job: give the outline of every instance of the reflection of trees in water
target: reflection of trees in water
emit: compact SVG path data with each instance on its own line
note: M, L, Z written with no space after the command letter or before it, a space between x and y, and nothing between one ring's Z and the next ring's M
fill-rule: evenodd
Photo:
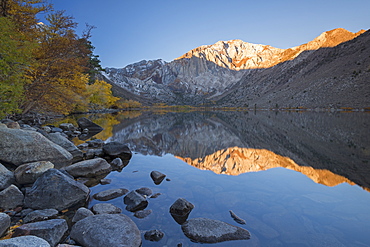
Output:
M112 140L121 141L128 144L132 150L145 154L160 155L168 153L184 158L197 159L201 160L222 150L226 150L231 147L262 149L266 149L278 155L288 157L301 166L310 166L316 169L327 170L347 178L364 187L370 187L370 168L367 164L370 159L370 145L368 139L368 133L370 121L370 114L362 113L322 113L306 112L302 113L288 112L257 112L256 114L249 112L205 112L199 113L193 112L191 113L170 113L162 115L144 114L137 118L122 122L114 127Z

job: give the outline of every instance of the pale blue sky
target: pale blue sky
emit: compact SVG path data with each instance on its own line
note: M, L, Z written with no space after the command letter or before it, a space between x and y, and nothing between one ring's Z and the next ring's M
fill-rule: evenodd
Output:
M257 0L253 1L243 0L106 0L51 0L57 10L66 10L66 13L74 17L81 27L86 23L97 27L93 32L92 43L96 47L95 53L100 56L103 67L115 67L120 68L137 61L163 58L166 61L171 61L192 49L202 45L210 45L222 40L240 39L246 42L269 45L279 48L288 48L308 42L324 32L336 28L344 28L352 32L370 28L370 0Z

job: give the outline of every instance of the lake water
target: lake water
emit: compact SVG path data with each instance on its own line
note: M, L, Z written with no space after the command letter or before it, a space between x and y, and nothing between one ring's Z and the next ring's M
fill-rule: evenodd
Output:
M120 172L112 172L106 177L113 181L108 185L98 185L91 188L91 194L113 188L125 188L131 191L145 186L162 195L156 198L150 198L148 208L154 211L144 219L135 218L132 212L125 210L122 197L114 199L109 202L123 209L123 213L131 217L142 231L157 229L165 233L164 238L158 242L143 241L143 246L176 246L181 243L185 246L198 246L202 244L192 242L181 232L181 227L169 214L170 205L181 196L196 206L188 218L202 217L220 220L250 230L251 240L221 242L212 246L370 246L370 114L361 112L338 112L334 113L322 112L258 112L201 112L178 113L126 112L113 115L109 114L90 116L92 120L105 127L105 131L94 137L109 141L118 141L127 144L133 152L133 156L128 165ZM161 184L155 185L149 176L154 169L166 174L169 181L164 180ZM246 225L239 225L230 217L229 209L246 221ZM100 202L92 199L89 206Z

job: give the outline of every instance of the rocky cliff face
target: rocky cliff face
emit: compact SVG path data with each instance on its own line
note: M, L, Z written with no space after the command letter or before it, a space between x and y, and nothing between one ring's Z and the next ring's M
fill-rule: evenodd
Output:
M146 61L144 60L121 69L107 68L105 76L112 84L119 87L119 90L115 90L118 96L126 97L145 102L163 102L169 104L185 104L196 105L218 101L218 104L244 106L259 103L257 97L250 101L251 96L264 94L270 95L275 84L282 84L294 74L299 77L301 72L296 70L292 71L292 68L303 68L312 61L318 63L321 67L325 65L323 60L322 49L334 46L353 39L364 32L353 33L343 29L336 29L324 33L306 44L287 49L280 49L265 45L247 43L240 40L220 41L213 45L202 46L192 50L180 57L169 63L162 60ZM337 51L331 54L332 60L344 60L342 54L350 47L342 47L343 51ZM268 103L263 106L271 105L271 100L266 97ZM294 90L288 90L291 95L297 94ZM239 98L248 98L249 103ZM310 75L316 73L311 68ZM274 82L272 86L266 80ZM241 87L245 89L237 92ZM278 69L271 69L279 66Z

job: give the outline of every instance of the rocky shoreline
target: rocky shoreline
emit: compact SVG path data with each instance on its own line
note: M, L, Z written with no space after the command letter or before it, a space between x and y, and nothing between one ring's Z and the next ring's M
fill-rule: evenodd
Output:
M2 120L0 124L0 213L0 246L129 246L141 246L143 242L142 235L146 241L160 241L165 234L158 229L147 231L140 231L135 223L119 208L112 204L105 202L122 196L127 211L134 212L136 217L143 218L150 214L152 210L145 210L148 204L148 198L158 197L148 188L140 188L132 191L122 188L116 188L104 191L91 195L89 187L109 183L109 179L104 178L112 171L121 171L129 162L132 156L130 149L124 143L112 142L106 143L100 139L92 140L76 146L69 140L77 135L81 140L86 140L103 129L86 118L79 118L78 127L66 122L57 127L53 126L37 127L25 124L21 121ZM224 241L250 239L250 233L243 228L235 226L216 220L201 218L187 219L194 205L183 198L179 198L170 207L169 212L175 221L180 224L183 232L192 241L202 243L215 243ZM159 184L165 179L166 175L158 171L152 171L149 175L155 184ZM90 197L102 202L88 209L88 202ZM233 213L233 219L238 217ZM182 242L177 245L182 247Z

